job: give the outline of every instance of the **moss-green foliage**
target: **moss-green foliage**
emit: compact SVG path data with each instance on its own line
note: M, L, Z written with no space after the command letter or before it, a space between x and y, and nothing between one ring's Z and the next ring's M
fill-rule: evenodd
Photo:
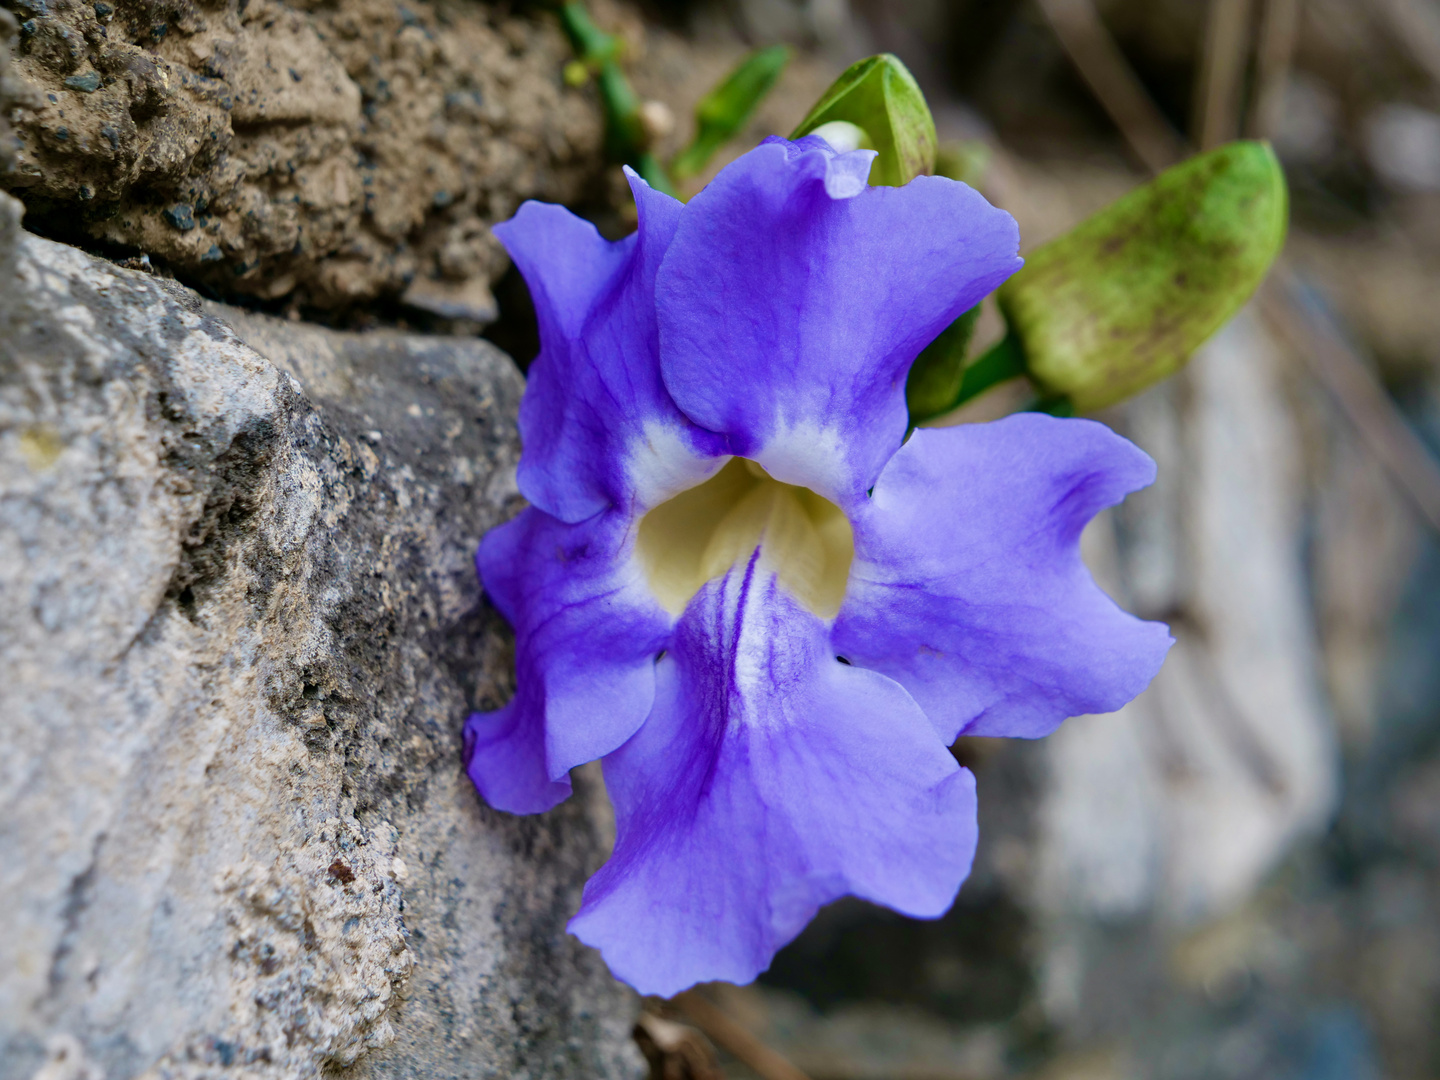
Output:
M1026 265L997 292L1001 311L1023 347L1028 373L1045 398L1068 398L1076 412L1090 412L1126 398L1179 370L1196 348L1228 320L1256 290L1283 245L1289 202L1282 169L1267 142L1239 141L1195 157L1171 169L1028 256Z

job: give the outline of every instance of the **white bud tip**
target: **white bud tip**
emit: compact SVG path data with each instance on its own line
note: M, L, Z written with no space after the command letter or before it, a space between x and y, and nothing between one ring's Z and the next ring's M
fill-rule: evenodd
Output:
M838 153L848 153L860 148L865 141L866 136L864 130L855 124L845 121L836 120L825 123L814 129L810 134L822 138Z

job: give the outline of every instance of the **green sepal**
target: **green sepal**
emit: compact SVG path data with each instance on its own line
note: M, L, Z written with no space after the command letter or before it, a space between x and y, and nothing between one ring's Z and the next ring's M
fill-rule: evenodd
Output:
M1024 411L1042 413L1059 418L1070 418L1076 415L1074 403L1070 398L1063 396L1059 397L1048 397L1035 400Z
M782 44L751 52L727 77L699 102L696 108L697 132L692 142L671 161L671 173L679 180L702 172L715 151L742 129L760 102L776 82L790 58L790 49Z
M849 67L824 94L790 136L791 140L803 137L822 124L836 120L845 120L865 130L878 153L869 178L872 185L900 186L917 176L934 173L937 141L933 119L917 82L897 57L887 53L866 58Z
M959 401L963 381L965 360L980 312L980 306L976 305L961 315L921 352L912 365L906 382L906 399L912 426L951 411Z
M1024 267L1001 287L997 295L1002 314L1023 348L1027 371L1043 400L1066 398L1077 413L1091 412L1131 396L1179 370L1194 351L1252 296L1284 244L1289 201L1282 169L1268 143L1238 140L1177 165L1028 256Z

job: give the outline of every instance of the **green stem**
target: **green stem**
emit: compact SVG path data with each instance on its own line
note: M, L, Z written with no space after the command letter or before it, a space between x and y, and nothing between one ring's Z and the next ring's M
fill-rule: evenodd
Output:
M1074 405L1070 398L1064 395L1056 397L1037 399L1029 405L1022 411L1043 413L1060 418L1069 418L1075 415Z
M621 41L617 36L606 33L596 26L580 0L571 0L560 7L560 19L579 60L596 74L598 89L606 117L607 150L612 159L631 166L653 188L673 197L675 190L662 165L645 146L647 142L639 111L640 102L619 64Z
M599 29L590 18L584 4L578 0L563 4L560 10L561 23L570 39L579 59L588 64L596 65L612 59L619 53L619 39Z
M726 141L727 135L716 133L708 137L700 135L687 147L670 160L670 170L679 179L686 179L701 172L715 152Z
M950 408L956 408L999 383L1024 374L1026 370L1023 348L1018 337L1012 330L1003 338L965 368L960 390Z
M609 122L608 136L612 155L621 161L631 165L644 136L639 115L639 101L616 61L608 60L601 65L598 80L598 88Z

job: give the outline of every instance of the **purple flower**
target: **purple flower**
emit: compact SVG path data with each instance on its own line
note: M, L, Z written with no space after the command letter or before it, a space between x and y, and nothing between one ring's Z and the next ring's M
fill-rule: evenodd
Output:
M1151 460L1100 424L1025 413L994 423L906 433L905 376L920 348L1018 268L1016 223L963 184L928 176L894 189L865 184L874 152L838 153L814 137L791 143L772 138L731 165L685 206L630 177L639 212L638 232L614 244L562 208L529 202L497 231L531 287L543 342L521 408L520 488L533 506L485 537L477 559L486 590L516 630L517 693L503 709L469 718L469 775L493 807L521 813L544 811L570 794L569 769L601 757L618 821L615 853L589 882L570 931L601 951L615 974L645 993L671 994L704 979L751 980L826 902L851 893L917 917L942 915L968 872L976 845L975 780L946 750L959 734L1043 736L1067 716L1116 709L1148 685L1171 642L1165 628L1124 614L1095 586L1078 555L1078 535L1093 514L1154 479Z

